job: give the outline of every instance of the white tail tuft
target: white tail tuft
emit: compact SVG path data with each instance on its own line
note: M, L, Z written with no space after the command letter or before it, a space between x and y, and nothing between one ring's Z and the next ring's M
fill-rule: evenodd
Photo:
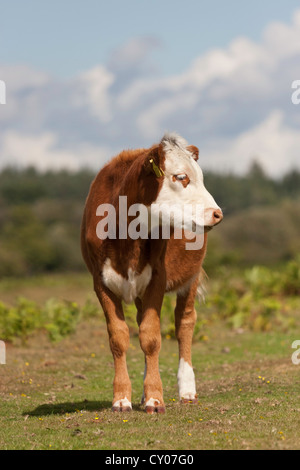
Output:
M197 293L198 299L204 303L205 303L205 296L207 292L206 286L208 277L206 273L202 267L201 269L198 278L198 282Z

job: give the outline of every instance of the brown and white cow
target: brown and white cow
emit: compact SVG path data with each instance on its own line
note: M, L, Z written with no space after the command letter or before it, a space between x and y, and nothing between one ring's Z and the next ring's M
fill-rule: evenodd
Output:
M165 292L176 291L175 326L179 349L178 387L180 401L197 403L197 397L191 357L191 347L196 315L194 304L196 294L203 275L202 264L206 252L207 232L223 218L222 212L204 185L202 172L197 162L198 148L190 145L181 137L173 133L164 135L160 143L150 148L124 151L110 161L98 174L92 184L87 198L82 223L81 245L83 257L93 277L95 291L105 314L111 351L114 359L115 373L113 385L113 411L131 411L131 384L127 369L126 354L129 344L129 331L125 321L122 305L122 301L136 304L140 344L145 356L144 392L142 400L148 413L163 413L165 409L162 384L159 371L159 353L161 345L160 312ZM203 244L196 250L187 248L186 231L181 238L175 238L174 231L185 227L186 220L182 218L181 224L170 215L172 229L168 239L162 236L161 228L155 239L148 230L146 237L123 236L134 217L129 213L121 214L120 197L127 197L127 207L138 204L148 209L150 218L150 209L158 204L168 212L168 207L175 203L179 211L187 204L194 206L199 203L203 208ZM109 206L114 208L116 219L113 232L104 237L99 235L99 222L107 216ZM126 227L120 225L121 215ZM189 218L194 219L195 215L192 210ZM188 221L197 226L200 222Z

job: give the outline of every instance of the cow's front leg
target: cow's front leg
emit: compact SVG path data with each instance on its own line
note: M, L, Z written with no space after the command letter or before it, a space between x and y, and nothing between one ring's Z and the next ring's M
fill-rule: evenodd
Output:
M177 379L178 383L179 398L182 403L197 403L197 399L195 377L192 365L191 348L194 329L196 321L196 312L194 307L194 303L197 289L198 279L190 286L189 290L182 294L178 293L175 311L175 328L179 349L179 363Z
M94 287L105 314L109 338L109 342L114 361L115 375L113 385L113 400L112 411L131 411L132 407L131 400L131 385L127 369L126 355L129 345L129 331L125 321L121 300L119 299L111 292L103 286L98 284Z
M165 407L163 397L163 390L159 370L159 354L161 346L160 318L160 314L165 288L165 280L154 275L147 289L142 301L142 307L138 312L139 334L140 344L145 356L144 392L143 397L146 412L150 414L156 413L165 413Z

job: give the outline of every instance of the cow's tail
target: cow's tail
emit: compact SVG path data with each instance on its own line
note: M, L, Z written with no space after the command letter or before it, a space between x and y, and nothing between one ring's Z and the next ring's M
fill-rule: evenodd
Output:
M202 267L201 268L201 269L198 276L198 281L197 294L199 301L205 302L205 296L207 292L206 285L207 285L208 277L206 273Z

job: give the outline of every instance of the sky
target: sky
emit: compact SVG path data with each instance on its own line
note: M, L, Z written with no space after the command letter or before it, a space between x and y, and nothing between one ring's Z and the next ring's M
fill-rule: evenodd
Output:
M149 1L53 0L49 2L37 0L0 0L0 79L6 84L6 104L0 104L0 168L9 165L21 166L34 165L39 169L58 168L76 169L87 166L97 170L110 158L124 148L147 147L160 140L165 131L176 131L200 149L199 164L205 169L245 173L254 159L260 162L268 174L277 178L294 167L300 168L300 106L292 103L292 83L300 78L300 2L291 0L241 2L237 0L184 1L156 0Z

